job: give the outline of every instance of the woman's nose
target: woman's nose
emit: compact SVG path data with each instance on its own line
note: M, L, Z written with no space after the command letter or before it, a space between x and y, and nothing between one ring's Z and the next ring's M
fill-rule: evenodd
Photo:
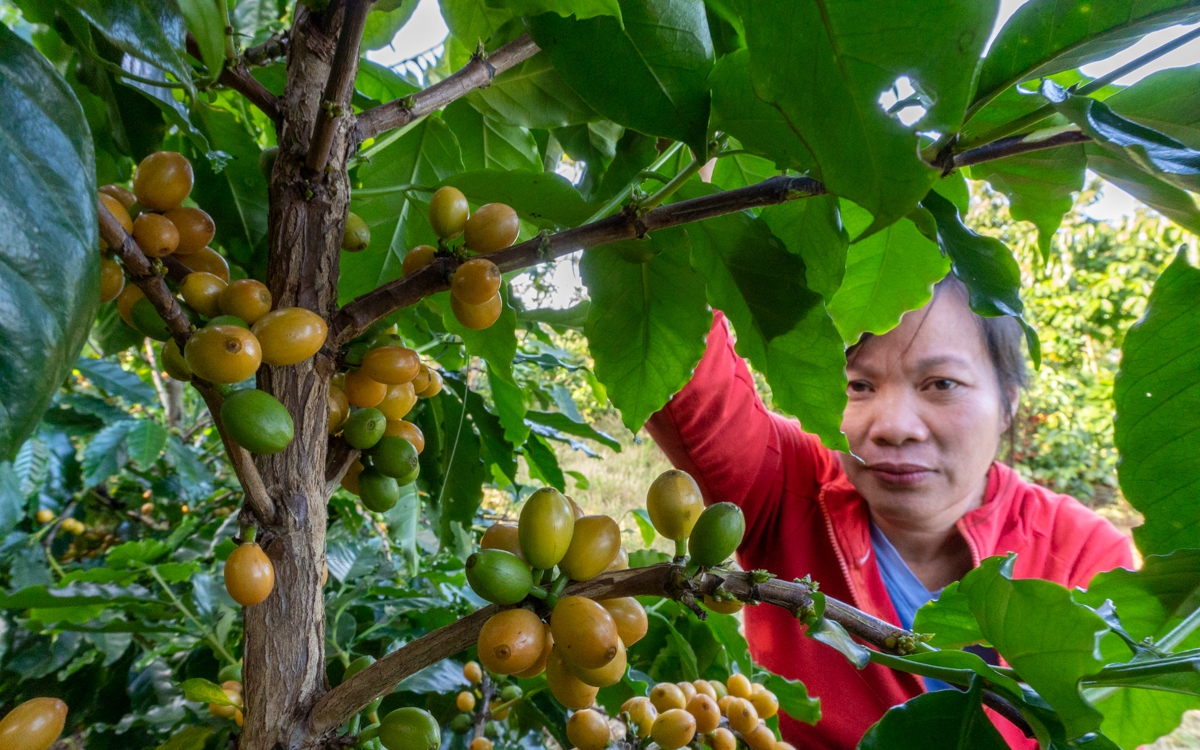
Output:
M918 399L913 395L901 389L883 389L872 402L871 422L867 436L873 443L883 446L898 446L908 442L921 442L929 438L929 430L918 408Z

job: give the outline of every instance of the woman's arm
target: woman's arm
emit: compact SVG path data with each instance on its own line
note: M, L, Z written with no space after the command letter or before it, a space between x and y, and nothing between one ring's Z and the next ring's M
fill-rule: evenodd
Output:
M786 492L814 497L820 478L836 460L815 438L802 432L799 423L768 412L757 393L751 373L736 352L724 314L716 312L705 353L690 382L650 419L647 429L675 466L691 474L700 486L707 503L726 501L739 505L746 515L748 530L757 528L756 519L772 517Z

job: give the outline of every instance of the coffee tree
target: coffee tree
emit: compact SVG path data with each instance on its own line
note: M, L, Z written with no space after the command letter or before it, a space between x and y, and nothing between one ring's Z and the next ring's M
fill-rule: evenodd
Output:
M1200 276L1182 247L1127 336L1114 398L1122 491L1146 519L1134 533L1145 567L1097 575L1086 591L1012 577L1012 559L990 558L921 611L911 633L820 593L818 580L784 581L724 564L741 537L736 508L701 509L694 482L671 471L649 488L645 530L675 541L677 556L624 553L615 521L576 511L548 441L614 443L529 372L582 366L554 344L551 330L582 330L595 370L586 376L635 430L685 384L702 353L713 307L729 315L741 354L767 379L776 405L839 450L846 344L889 329L949 272L964 281L978 314L1022 316L1019 269L1005 245L965 226L968 175L1007 195L1013 217L1036 225L1043 255L1090 168L1191 232L1199 227L1198 69L1165 70L1124 89L1112 82L1198 35L1194 31L1097 80L1079 72L1158 29L1199 20L1195 2L1029 1L989 41L999 3L826 3L712 0L442 0L446 45L397 72L364 59L410 20L413 0L14 1L0 30L4 279L2 448L5 630L5 746L44 748L63 727L88 746L215 747L233 735L241 749L344 747L539 746L547 733L565 747L777 747L779 721L819 721L820 708L800 685L754 667L731 614L744 603L784 607L849 660L941 679L963 689L922 695L888 713L864 736L862 747L1004 747L983 710L1004 716L1044 747L1134 747L1171 730L1197 701L1200 504L1196 503ZM515 275L578 252L589 301L568 310L526 309L509 285ZM476 536L485 484L527 498L519 523ZM1006 662L992 667L965 647L990 644ZM520 456L540 490L517 483ZM1039 361L1038 335L1025 325L1031 357Z

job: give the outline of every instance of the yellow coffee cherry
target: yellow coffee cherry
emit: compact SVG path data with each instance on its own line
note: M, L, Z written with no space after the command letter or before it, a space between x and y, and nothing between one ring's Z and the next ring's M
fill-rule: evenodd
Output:
M661 713L653 725L651 733L652 738L662 750L676 750L690 743L696 734L696 723L694 717L684 709L670 709Z

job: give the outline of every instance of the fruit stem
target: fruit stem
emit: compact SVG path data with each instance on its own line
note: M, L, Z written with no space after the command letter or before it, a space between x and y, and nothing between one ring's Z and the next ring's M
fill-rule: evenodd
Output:
M254 543L257 535L257 526L251 525L245 528L242 533L243 543L247 544Z
M379 732L380 726L379 724L373 724L358 734L358 742L363 743L371 740L377 737Z
M603 218L624 202L629 196L634 188L642 182L643 178L639 173L631 182L626 184L621 190L602 206L590 217L584 223L592 223ZM652 164L648 166L646 171L657 171L667 164L678 152L684 145L680 142L675 142L662 153Z
M661 204L678 190L694 175L702 168L705 163L694 157L690 163L665 185L640 204L639 209L644 212L654 208Z
M531 570L531 579L533 582L534 586L538 586L541 584L545 571L546 570L541 569L537 569L535 568Z
M688 553L688 538L684 538L674 540L675 546L675 561L681 561Z
M549 591L549 595L556 597L560 596L566 587L569 581L569 575L563 571L554 581Z
M534 586L529 590L529 595L541 600L546 600L549 595L547 591L543 589L538 586Z

